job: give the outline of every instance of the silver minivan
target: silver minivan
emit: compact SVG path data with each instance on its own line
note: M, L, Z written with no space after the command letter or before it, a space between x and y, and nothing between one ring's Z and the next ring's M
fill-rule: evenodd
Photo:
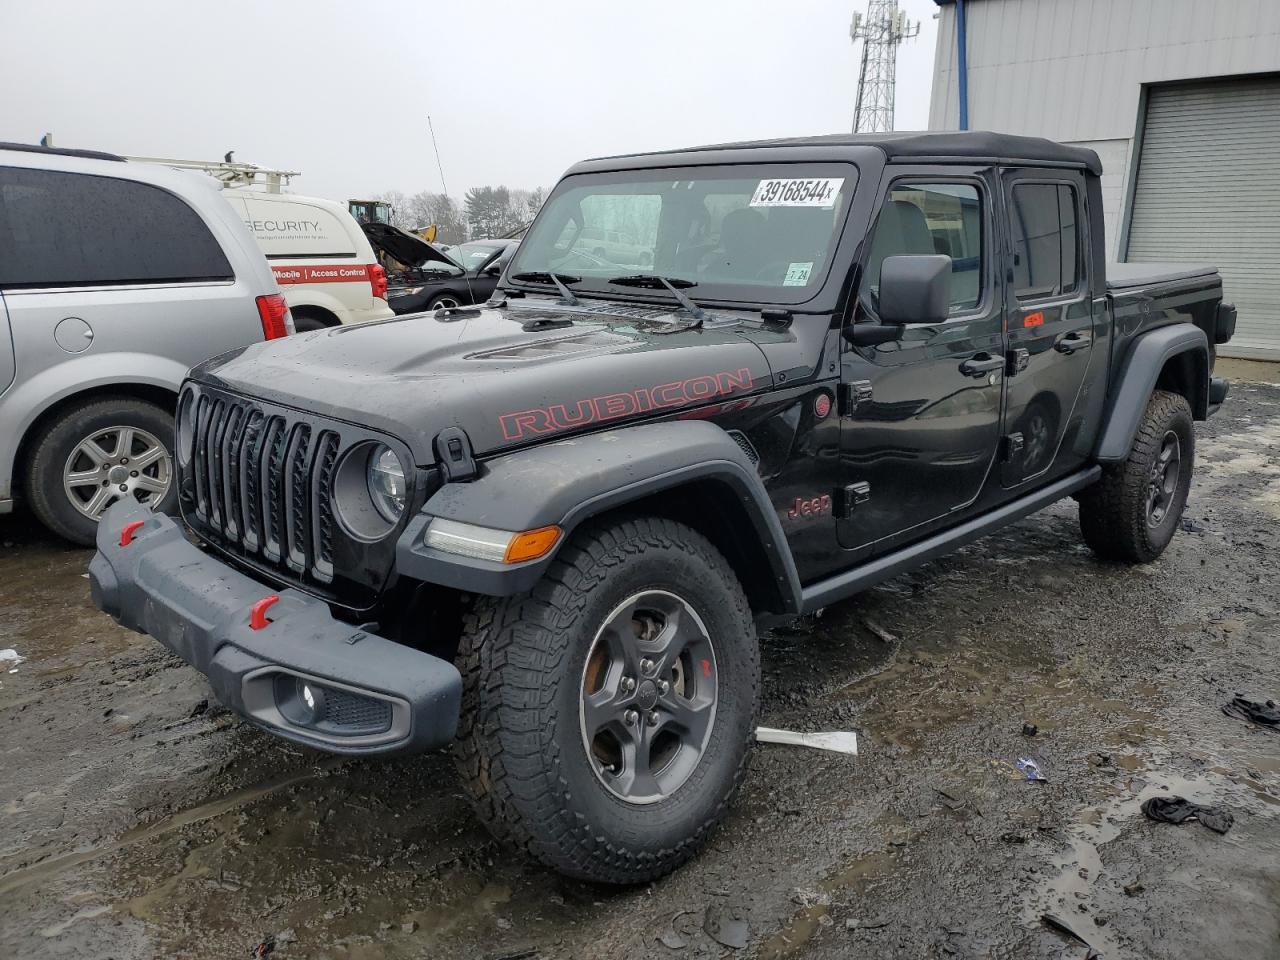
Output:
M95 152L0 144L0 513L10 512L20 497L49 529L74 542L92 545L98 517L112 503L128 496L165 510L176 502L173 465L173 407L186 370L200 361L252 342L293 333L292 320L267 261L237 214L211 179Z

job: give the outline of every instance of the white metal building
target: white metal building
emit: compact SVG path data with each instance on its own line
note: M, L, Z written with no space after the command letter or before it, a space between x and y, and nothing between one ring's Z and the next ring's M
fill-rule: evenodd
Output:
M931 130L978 129L1044 137L1094 148L1102 158L1108 253L1116 260L1213 263L1221 269L1227 298L1240 309L1237 336L1223 354L1280 360L1280 0L937 0L940 14L930 116Z

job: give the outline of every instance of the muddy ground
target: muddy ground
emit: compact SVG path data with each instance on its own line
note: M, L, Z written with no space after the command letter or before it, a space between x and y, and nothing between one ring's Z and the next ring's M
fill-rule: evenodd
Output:
M1223 716L1219 706L1234 694L1280 698L1280 387L1238 383L1223 413L1201 428L1197 479L1181 533L1159 563L1135 569L1097 563L1081 544L1071 501L765 640L765 723L779 727L859 730L863 752L856 759L778 746L756 748L736 810L698 860L655 885L620 891L567 882L495 845L470 814L446 756L390 762L333 759L268 738L214 705L200 676L148 639L119 629L88 605L85 551L62 547L21 517L0 518L0 644L26 658L0 671L0 957L245 957L267 935L276 935L273 957L448 957L1085 958L1087 949L1040 922L1053 912L1108 958L1272 958L1280 956L1280 735ZM1236 822L1228 834L1144 821L1140 801L1169 791L1231 808ZM722 947L703 928L707 914L745 922L746 949ZM1034 753L1049 782L1019 780L1010 764Z

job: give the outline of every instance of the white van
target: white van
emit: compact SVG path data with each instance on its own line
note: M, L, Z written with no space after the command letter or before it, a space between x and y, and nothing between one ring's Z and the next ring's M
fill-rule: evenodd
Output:
M363 231L343 205L324 199L285 193L267 193L248 187L231 187L222 192L248 228L265 255L288 304L298 331L384 319L395 315L387 304L387 277Z

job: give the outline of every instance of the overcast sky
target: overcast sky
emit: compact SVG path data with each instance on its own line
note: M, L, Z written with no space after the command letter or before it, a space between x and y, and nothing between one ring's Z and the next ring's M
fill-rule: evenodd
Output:
M397 188L407 193L442 188L426 121L432 116L449 192L457 197L474 185L551 186L569 164L586 157L744 139L837 132L851 129L860 48L848 40L850 18L867 0L649 0L643 3L570 0L356 3L319 0L241 4L68 0L52 3L0 0L5 40L0 65L0 140L34 142L51 130L56 145L95 148L131 155L216 159L232 148L238 160L303 172L293 191L343 200ZM934 0L899 0L907 15L921 22L920 35L902 46L898 60L897 129L926 127L936 31Z

